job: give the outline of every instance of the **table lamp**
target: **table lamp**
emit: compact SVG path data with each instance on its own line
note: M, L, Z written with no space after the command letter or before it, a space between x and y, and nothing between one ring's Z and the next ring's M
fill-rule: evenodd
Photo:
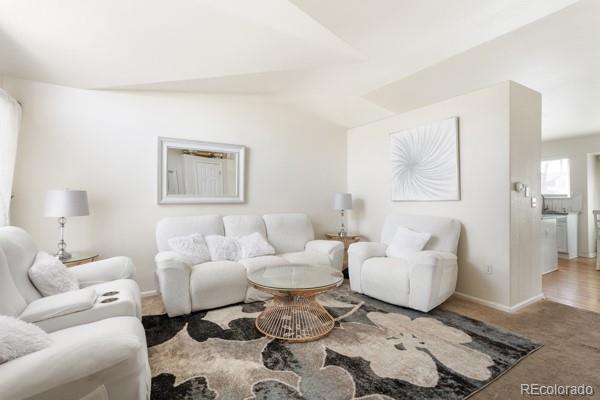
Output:
M70 190L49 190L46 195L45 208L45 217L57 217L58 219L60 234L60 239L57 246L58 248L56 255L61 261L65 261L71 258L71 254L66 251L66 244L64 240L64 229L66 221L66 217L79 216L85 216L89 215L87 192L82 190Z
M352 209L352 195L349 193L334 193L332 204L332 208L336 210L340 210L341 216L341 226L338 232L338 236L343 237L347 236L347 233L345 229L344 218L345 220L345 210L349 210Z

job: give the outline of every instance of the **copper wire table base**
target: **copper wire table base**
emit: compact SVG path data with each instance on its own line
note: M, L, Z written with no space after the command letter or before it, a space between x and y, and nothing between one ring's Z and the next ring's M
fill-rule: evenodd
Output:
M272 300L268 303L266 308L256 319L256 326L259 331L269 337L283 340L291 342L306 342L316 340L328 334L333 328L335 323L333 318L317 300L316 297L317 293L308 293L304 294L275 294Z

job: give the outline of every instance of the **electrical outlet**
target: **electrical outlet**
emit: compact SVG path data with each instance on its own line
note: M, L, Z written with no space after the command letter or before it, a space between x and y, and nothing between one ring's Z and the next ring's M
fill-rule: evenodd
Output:
M486 267L486 273L488 274L492 274L493 272L493 266L491 264L487 264Z

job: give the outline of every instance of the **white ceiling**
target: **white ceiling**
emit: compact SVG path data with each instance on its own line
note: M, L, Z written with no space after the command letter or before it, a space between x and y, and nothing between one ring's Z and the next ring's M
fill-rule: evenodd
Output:
M544 138L600 131L600 115L593 108L600 98L600 84L594 70L598 61L600 0L503 0L209 0L0 0L0 73L23 78L89 89L183 91L254 94L273 96L301 106L341 125L351 127L507 79L512 79L542 92L544 100Z

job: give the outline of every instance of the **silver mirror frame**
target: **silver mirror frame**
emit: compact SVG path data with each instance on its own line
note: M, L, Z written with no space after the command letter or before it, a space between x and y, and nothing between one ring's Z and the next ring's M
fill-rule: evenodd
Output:
M162 137L158 137L158 204L196 204L243 203L245 200L245 146L181 139ZM211 197L191 196L175 196L167 194L167 148L173 148L190 149L220 152L237 153L236 178L236 182L237 196L232 196Z

